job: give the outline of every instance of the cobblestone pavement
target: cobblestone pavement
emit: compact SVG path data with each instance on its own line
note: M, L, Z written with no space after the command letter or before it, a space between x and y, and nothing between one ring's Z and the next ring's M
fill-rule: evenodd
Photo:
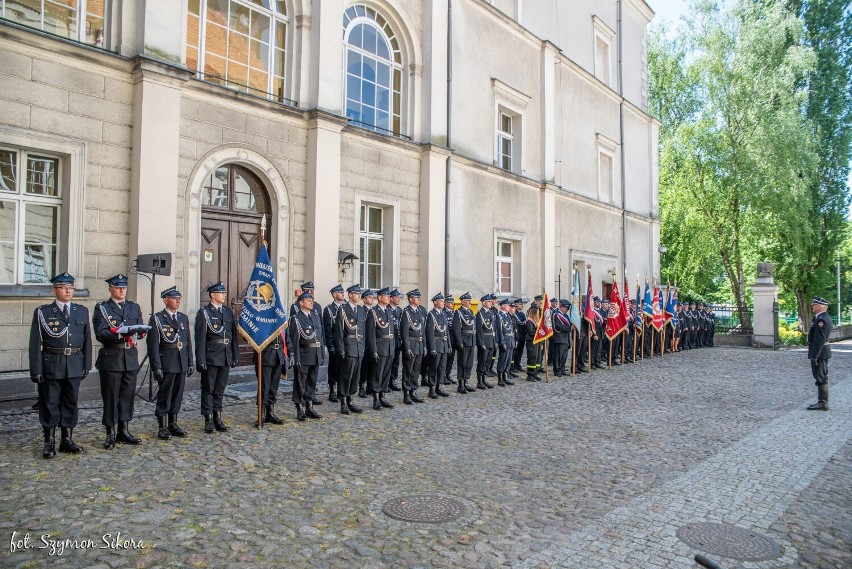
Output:
M757 532L781 545L777 559L755 562L708 555L726 568L852 567L852 344L836 345L831 366L831 412L805 412L816 394L802 350L776 352L718 348L693 351L586 375L496 389L377 412L342 417L328 401L321 407L322 421L296 422L289 404L276 407L287 423L258 431L252 427L255 406L234 398L225 413L230 432L204 435L195 393L188 393L182 423L190 437L159 442L147 404L140 404L134 432L144 438L143 445L103 451L98 409L86 410L74 438L87 449L82 455L43 460L36 416L21 411L0 413L0 534L5 538L0 553L1 567L408 567L694 567L695 551L676 538L677 528L691 522L726 522ZM446 523L404 523L382 513L387 500L428 494L461 517ZM103 534L125 538L146 542L142 549L104 547ZM29 547L10 548L13 533L19 541L29 532ZM40 540L47 533L57 548L53 555Z

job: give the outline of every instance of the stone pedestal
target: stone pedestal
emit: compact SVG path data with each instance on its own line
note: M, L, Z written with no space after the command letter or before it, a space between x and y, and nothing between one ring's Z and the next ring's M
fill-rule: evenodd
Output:
M772 265L768 263L759 263L758 268L758 274L756 282L752 287L753 301L753 345L759 347L774 347L775 335L775 323L773 310L777 297L778 286L774 284L772 273Z

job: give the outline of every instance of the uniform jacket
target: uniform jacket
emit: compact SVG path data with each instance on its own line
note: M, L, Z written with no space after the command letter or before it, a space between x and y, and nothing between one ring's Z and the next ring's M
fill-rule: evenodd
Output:
M516 344L515 323L514 316L509 314L510 313L501 310L498 314L497 322L500 329L501 343L502 349L509 350L513 350Z
M367 312L363 306L357 304L354 309L349 303L345 303L337 310L334 336L335 340L335 346L339 356L359 358L364 356L366 344L366 322Z
M476 345L476 333L475 316L472 310L462 306L454 312L452 327L455 348L460 349L463 347L472 347Z
M335 336L335 317L340 306L333 302L325 307L322 312L322 319L325 344L330 353L336 353Z
M517 343L522 343L525 341L526 331L526 316L523 311L518 310L512 317L515 323L515 327L516 339Z
M412 352L413 355L424 355L426 352L424 324L425 320L424 316L420 309L407 306L402 312L399 325L400 329L401 342L401 346L403 353Z
M194 366L193 354L189 320L187 315L178 311L174 320L165 309L151 316L149 323L152 328L145 339L152 368L168 373L182 373Z
M553 315L553 325L554 333L551 341L555 344L564 344L571 345L572 327L568 318L568 314L562 314L558 309Z
M808 345L808 359L813 360L827 360L831 359L831 348L828 342L833 328L833 324L831 319L826 312L822 312L814 317L807 337Z
M56 303L52 302L37 308L34 312L30 333L29 352L30 375L41 375L46 379L80 378L83 371L91 369L92 363L91 331L88 309L84 306L69 302L69 316L67 320ZM77 350L67 354L52 351L56 349Z
M287 360L284 351L284 347L287 346L287 352L292 354L292 349L289 343L289 338L287 335L287 330L285 330L283 339L281 335L273 341L268 344L260 353L262 366L265 368L272 366L286 365ZM257 352L253 352L252 361L257 365ZM292 322L288 319L288 326Z
M393 313L393 308L389 305L383 309L380 305L376 305L368 314L366 326L366 340L367 344L366 349L367 353L374 353L383 357L393 357L397 342L396 333L396 322Z
M137 303L128 300L124 301L121 309L113 298L96 304L93 310L92 325L95 336L103 345L100 351L95 365L101 371L113 372L122 371L135 371L139 369L138 350L135 346L135 340L131 337L126 338L116 333L110 331L110 329L127 325L139 325L144 324L141 308Z
M488 348L496 348L502 341L500 326L495 326L496 320L492 310L482 309L477 312L475 321L476 325L476 346Z
M524 324L525 328L525 333L526 343L528 348L533 348L533 342L537 329L537 323L529 319L527 319ZM540 343L535 345L536 347L544 345Z
M221 367L230 366L239 359L237 339L237 328L234 316L230 308L222 306L221 314L210 302L198 311L195 322L195 361L197 365L202 364Z
M431 309L427 314L425 328L426 326L426 345L429 353L434 352L438 354L448 353L451 351L450 340L449 326L446 315L444 310Z
M322 322L318 313L311 311L307 315L300 309L290 320L287 330L291 356L296 363L307 366L320 365L324 358L323 350L324 346L324 335Z

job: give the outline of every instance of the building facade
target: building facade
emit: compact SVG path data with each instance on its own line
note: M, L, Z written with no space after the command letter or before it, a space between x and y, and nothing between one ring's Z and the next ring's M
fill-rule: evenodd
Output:
M109 296L104 278L128 270L139 254L172 253L172 274L156 276L155 293L175 283L184 294L183 310L193 315L208 284L222 279L228 286L229 301L238 307L261 239L262 224L283 296L307 279L316 282L320 300L335 282L420 289L429 295L441 290L523 296L570 291L572 269L591 265L595 292L636 272L657 274L659 244L657 142L658 124L647 114L646 29L654 13L643 0L171 0L0 0L0 372L26 369L27 331L34 307L53 297L46 280L59 269L77 275L78 300L92 304ZM129 296L150 310L151 283L141 276L131 278Z

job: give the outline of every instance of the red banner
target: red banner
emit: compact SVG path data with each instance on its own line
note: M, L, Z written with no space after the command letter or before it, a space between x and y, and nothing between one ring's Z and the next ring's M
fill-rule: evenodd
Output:
M594 306L593 295L593 289L591 272L589 270L588 275L588 281L586 297L586 304L584 308L584 317L589 323L593 331L595 323L596 313Z
M658 331L662 329L664 322L663 316L660 305L660 297L661 291L655 285L652 303L653 314L652 321L653 325Z
M546 340L553 335L553 330L552 315L549 306L549 302L547 294L545 293L542 305L542 313L539 320L535 336L533 340L533 344L537 344Z
M608 339L612 340L619 334L626 329L626 312L617 287L617 283L613 282L605 333Z

